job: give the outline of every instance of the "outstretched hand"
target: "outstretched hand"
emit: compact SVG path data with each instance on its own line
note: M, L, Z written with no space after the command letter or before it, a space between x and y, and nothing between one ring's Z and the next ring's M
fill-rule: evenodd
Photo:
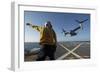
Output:
M29 25L27 26L32 25L30 23L26 23L26 25Z

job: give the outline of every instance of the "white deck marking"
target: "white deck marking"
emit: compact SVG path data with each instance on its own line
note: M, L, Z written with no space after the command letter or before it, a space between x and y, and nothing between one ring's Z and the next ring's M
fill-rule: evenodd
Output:
M83 43L78 44L75 48L74 48L71 50L70 50L62 44L59 44L60 46L64 48L64 49L68 51L68 52L61 56L62 57L56 58L59 60L63 59L70 54L72 54L78 58L82 59L82 57L74 52L74 51L80 47Z

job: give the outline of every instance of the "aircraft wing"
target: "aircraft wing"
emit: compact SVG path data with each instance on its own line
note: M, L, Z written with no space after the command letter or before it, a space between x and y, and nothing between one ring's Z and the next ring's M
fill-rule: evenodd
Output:
M80 26L72 30L74 32L81 28Z

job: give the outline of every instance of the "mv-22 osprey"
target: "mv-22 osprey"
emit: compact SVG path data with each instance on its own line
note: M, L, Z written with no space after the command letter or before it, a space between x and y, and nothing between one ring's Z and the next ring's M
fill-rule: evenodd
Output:
M71 29L68 33L65 29L62 28L62 30L65 35L65 36L69 34L69 35L73 36L77 35L77 30L82 29L83 29L83 23L87 21L88 19L80 21L79 20L75 20L78 24L79 22L79 26L75 28L72 30Z

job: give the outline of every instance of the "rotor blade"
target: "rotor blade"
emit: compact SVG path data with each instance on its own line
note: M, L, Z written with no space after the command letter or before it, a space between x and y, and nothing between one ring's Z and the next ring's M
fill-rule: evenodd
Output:
M65 32L67 31L65 31L62 27L62 31Z
M87 21L88 19L84 20L80 22L83 23Z
M87 19L82 21L76 20L75 21L79 23L83 23L89 19Z
M65 34L64 32L65 36L71 33L69 32L65 32Z
M65 34L70 34L70 32L66 32Z

